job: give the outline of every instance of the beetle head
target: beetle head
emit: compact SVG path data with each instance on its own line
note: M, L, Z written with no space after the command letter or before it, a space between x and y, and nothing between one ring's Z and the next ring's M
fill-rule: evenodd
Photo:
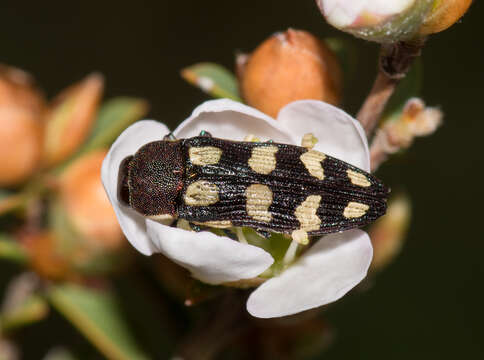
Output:
M156 218L169 217L176 217L176 200L183 186L184 165L181 145L180 141L155 141L145 145L138 150L135 155L125 158L120 165L118 179L118 200L145 216Z

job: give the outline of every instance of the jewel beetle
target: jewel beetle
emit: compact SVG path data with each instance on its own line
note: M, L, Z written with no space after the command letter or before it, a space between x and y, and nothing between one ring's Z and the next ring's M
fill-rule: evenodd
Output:
M216 228L249 227L263 233L272 232L288 234L296 241L306 243L309 236L326 234L363 226L385 214L389 189L375 176L345 162L307 147L270 142L233 141L213 137L204 131L199 136L183 139L176 139L170 135L161 140L145 144L134 154L124 159L120 166L118 180L118 197L121 202L141 214L154 220L173 219L184 219L193 224Z

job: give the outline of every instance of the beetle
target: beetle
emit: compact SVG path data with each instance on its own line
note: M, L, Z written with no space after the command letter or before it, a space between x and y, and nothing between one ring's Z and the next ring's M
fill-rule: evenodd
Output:
M202 131L199 136L177 140L171 135L167 135L163 140L151 142L143 146L133 155L126 157L120 165L118 179L118 200L144 216L155 220L184 219L193 224L216 228L249 227L261 233L274 232L288 234L299 243L307 243L309 236L326 234L363 226L373 221L385 213L389 190L381 181L372 175L352 165L312 149L312 146L298 146L271 142L234 141L216 138Z

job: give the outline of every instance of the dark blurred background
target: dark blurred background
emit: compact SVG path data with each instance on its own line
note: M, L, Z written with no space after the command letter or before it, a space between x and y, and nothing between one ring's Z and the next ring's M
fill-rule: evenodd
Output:
M390 184L403 184L413 199L414 213L408 241L400 257L385 271L378 276L370 291L334 305L327 314L337 334L335 344L324 354L324 359L399 359L422 358L433 359L484 358L483 262L484 238L482 233L483 211L482 153L484 76L484 59L482 21L484 4L477 0L461 23L431 38L424 50L424 84L422 96L429 105L441 107L445 113L445 124L434 136L417 141L408 153L383 166L378 174ZM214 61L233 69L235 50L251 51L271 33L291 27L308 30L319 36L347 36L329 27L319 13L313 0L296 1L248 0L242 2L214 0L210 1L148 1L126 2L95 1L69 2L50 1L46 2L3 1L0 7L0 62L23 68L33 74L49 96L93 71L104 73L107 83L106 96L128 95L146 98L151 104L150 116L174 126L186 117L194 107L208 97L182 80L179 75L180 68L202 61ZM378 45L354 39L358 52L357 75L345 98L344 108L354 115L368 91L375 75ZM100 357L70 325L54 315L50 323L42 325L45 338L33 338L28 329L23 335L25 346L42 349L42 343L65 343L78 348L86 348L86 358ZM24 353L36 359L35 352L27 349Z

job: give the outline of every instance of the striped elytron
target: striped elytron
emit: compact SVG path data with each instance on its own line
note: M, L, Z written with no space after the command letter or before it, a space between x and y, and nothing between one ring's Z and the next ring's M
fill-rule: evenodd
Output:
M385 213L388 190L377 178L349 164L309 148L270 142L240 142L214 138L203 132L199 137L176 140L166 139L145 144L134 155L126 158L120 166L118 192L121 201L143 215L155 219L185 219L194 224L218 228L249 227L261 232L274 232L290 234L296 241L305 242L309 236L336 232L365 225L373 221Z

